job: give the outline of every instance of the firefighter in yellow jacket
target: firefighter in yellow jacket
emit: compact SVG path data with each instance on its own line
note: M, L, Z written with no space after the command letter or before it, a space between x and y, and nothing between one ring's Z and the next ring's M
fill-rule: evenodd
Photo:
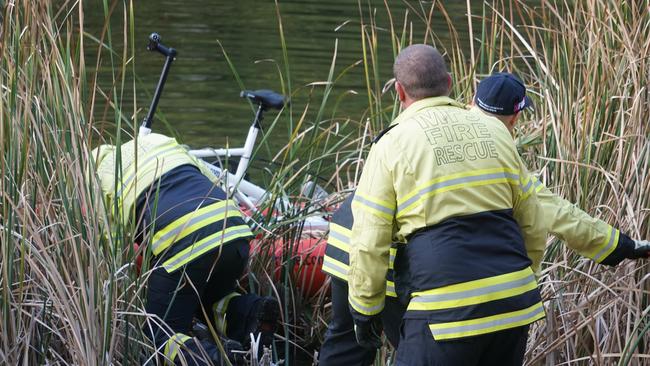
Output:
M410 300L402 325L396 364L413 366L422 365L487 364L498 361L501 365L520 364L523 358L529 324L545 316L535 276L539 272L546 234L541 224L541 208L534 193L534 182L520 159L508 130L497 120L479 113L465 110L463 105L447 97L451 82L443 58L433 47L414 44L401 51L394 64L397 91L404 110L392 124L392 128L372 147L364 167L352 206L354 221L350 248L349 301L355 322L356 339L362 344L376 345L376 318L383 309L391 241L400 242L395 263L395 286L407 293Z
M632 259L647 258L650 254L650 243L645 240L633 240L615 228L600 220L593 218L570 202L552 193L541 181L534 179L535 190L544 212L544 221L547 225L548 231L565 242L567 246L583 256L589 258L598 263L613 266L617 265L624 259ZM519 77L511 73L500 72L495 73L484 79L479 83L473 103L473 108L500 120L512 134L521 112L524 108L528 107L530 103L526 93L526 87Z
M235 292L236 282L243 273L247 265L251 232L236 204L215 184L217 177L172 138L158 134L149 134L119 146L101 145L91 153L104 198L113 222L127 224L134 221L139 242L146 244L152 255L150 272L147 283L146 312L157 317L146 325L145 332L164 356L164 363L198 365L209 364L200 360L199 343L211 360L219 365L223 358L214 343L190 337L193 317L203 318L203 308L209 315L209 319L223 335L243 343L248 338L248 334L263 329L263 343L271 337L279 311L276 300L255 295L241 295Z

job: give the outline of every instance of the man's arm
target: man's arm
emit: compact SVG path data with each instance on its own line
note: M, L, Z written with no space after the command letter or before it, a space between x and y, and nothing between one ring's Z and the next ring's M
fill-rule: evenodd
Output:
M386 165L387 161L382 145L373 145L366 162L352 204L352 211L354 219L350 249L349 292L349 300L354 319L365 320L380 313L383 308L386 289L386 276L389 260L389 252L393 231L393 223L396 206L396 198L394 190L392 173Z
M564 241L568 247L585 257L590 258L598 263L615 266L626 258L640 258L642 253L635 255L635 242L626 235L603 221L592 217L570 202L553 193L538 179L534 178L536 194L543 210L543 221L547 231Z

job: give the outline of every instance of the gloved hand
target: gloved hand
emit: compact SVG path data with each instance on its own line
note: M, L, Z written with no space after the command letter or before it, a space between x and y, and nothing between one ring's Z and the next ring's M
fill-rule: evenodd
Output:
M223 350L228 359L233 366L242 366L247 365L246 356L247 352L244 352L243 346L238 342L234 340L225 338L221 338L221 345L223 346ZM210 356L212 362L216 365L221 365L225 364L223 361L223 355L221 351L216 347L214 351Z
M380 316L376 315L371 317L366 320L354 319L354 328L356 339L358 344L365 348L379 348L382 344L381 335L383 328Z
M635 248L634 246L633 257L630 259L644 258L648 258L650 255L650 241L644 240L634 240Z

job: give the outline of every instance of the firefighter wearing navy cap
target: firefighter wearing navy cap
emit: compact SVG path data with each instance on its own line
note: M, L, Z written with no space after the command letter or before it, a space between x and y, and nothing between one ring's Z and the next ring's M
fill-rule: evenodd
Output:
M262 343L269 344L279 315L277 300L251 294L243 295L235 292L237 280L242 276L247 264L252 233L237 206L216 184L217 177L173 138L153 133L117 146L102 145L91 152L104 199L114 223L122 223L125 227L134 222L140 243L145 243L152 254L151 269L147 281L146 312L154 316L145 328L145 332L164 356L156 364L202 365L222 362L221 353L213 342L192 338L192 319L196 316L202 319L204 312L221 334L244 344L250 332L262 333ZM231 361L243 361L237 354L226 349ZM204 350L210 361L202 360L200 348Z
M600 220L591 217L586 213L568 201L554 194L538 179L533 178L536 192L544 213L543 219L548 232L565 241L568 247L583 256L605 265L615 266L625 259L647 258L650 253L650 242L632 239L615 228ZM500 120L512 133L522 110L533 105L526 94L526 88L521 79L514 74L505 72L495 73L484 79L479 83L474 100L474 108Z

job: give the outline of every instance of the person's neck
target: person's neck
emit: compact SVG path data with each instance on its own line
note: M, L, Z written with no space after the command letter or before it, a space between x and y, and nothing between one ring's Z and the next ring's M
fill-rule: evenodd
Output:
M483 111L483 113L487 114L500 120L507 128L510 132L512 134L514 133L514 129L513 116L511 115L507 115L507 116L490 113L486 111Z
M446 95L443 95L439 96L432 96L421 98L412 98L407 96L405 99L401 101L402 110L406 109L413 104L421 100L429 98L446 97Z
M420 99L414 99L407 96L401 103L402 110L404 110L408 108L411 105L419 100Z

